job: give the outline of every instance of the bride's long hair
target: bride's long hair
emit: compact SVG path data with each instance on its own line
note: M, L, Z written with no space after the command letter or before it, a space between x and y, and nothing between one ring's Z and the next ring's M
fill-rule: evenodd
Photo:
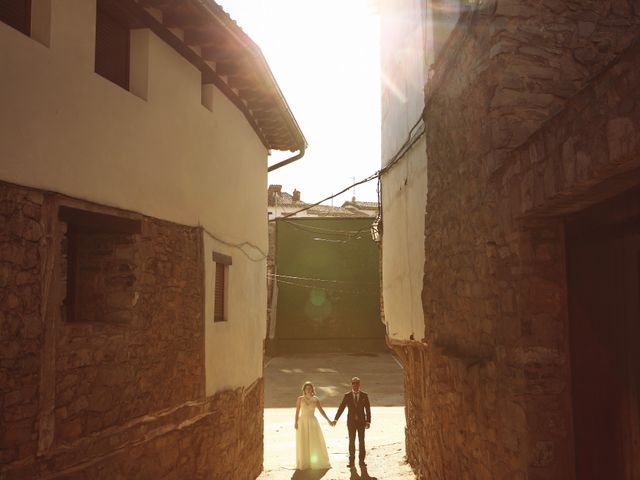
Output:
M305 390L307 386L311 386L312 391L312 395L315 395L315 389L313 383L309 381L307 381L303 384L302 389L302 393L304 397L305 393Z

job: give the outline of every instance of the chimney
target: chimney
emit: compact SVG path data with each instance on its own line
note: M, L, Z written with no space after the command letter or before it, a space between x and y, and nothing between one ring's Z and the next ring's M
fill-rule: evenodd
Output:
M295 202L299 202L300 200L300 191L299 191L296 189L294 189L293 194L293 201Z
M269 185L268 190L268 206L274 206L276 202L276 197L280 195L282 187L282 185L277 185L273 184L275 185Z

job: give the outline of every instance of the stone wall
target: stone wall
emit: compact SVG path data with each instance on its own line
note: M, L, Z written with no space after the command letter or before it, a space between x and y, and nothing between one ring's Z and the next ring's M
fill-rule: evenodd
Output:
M404 360L407 378L407 451L410 462L425 478L524 479L574 479L574 473L563 215L637 184L637 147L630 132L638 127L638 4L625 1L554 1L499 0L479 2L479 7L464 14L435 65L434 74L426 89L428 184L425 237L426 263L422 298L425 312L425 338L420 342L396 343L395 347Z
M0 183L0 277L1 289L0 402L2 409L0 444L0 479L29 478L231 478L244 479L256 477L262 466L262 383L259 379L250 388L219 392L209 398L205 397L202 236L200 230L58 196ZM140 234L89 232L70 247L72 225L57 219L59 205L140 221ZM75 270L75 316L70 317L70 257L73 247L81 267Z
M0 466L34 457L37 450L37 436L39 380L42 355L43 322L41 318L43 265L42 261L44 249L41 243L44 234L42 223L43 194L37 192L4 187L0 189L0 402L3 416L0 420Z

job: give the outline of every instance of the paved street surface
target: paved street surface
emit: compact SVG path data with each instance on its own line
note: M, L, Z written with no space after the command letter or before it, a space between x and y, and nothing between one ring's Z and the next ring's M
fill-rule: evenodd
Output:
M402 370L391 354L386 353L372 354L308 354L273 358L265 364L265 446L264 471L258 480L353 480L360 479L397 480L412 480L416 478L411 469L404 461L404 419ZM314 383L318 396L331 420L344 393L350 390L350 379L354 376L360 376L362 383L361 388L368 393L372 404L372 427L366 432L367 454L367 468L363 471L359 466L354 470L347 469L348 451L348 438L345 411L336 427L330 427L320 414L316 413L323 429L333 469L326 472L318 471L295 472L295 432L294 428L295 400L299 395L302 384L308 380Z

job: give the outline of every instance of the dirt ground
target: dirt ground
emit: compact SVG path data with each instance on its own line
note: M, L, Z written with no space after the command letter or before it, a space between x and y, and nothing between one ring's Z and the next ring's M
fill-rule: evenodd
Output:
M411 469L405 462L404 439L405 420L403 402L403 380L401 367L390 353L362 354L332 354L313 354L278 357L268 360L265 365L265 448L264 471L258 478L262 480L352 480L359 479L412 480L416 478ZM347 467L348 455L348 438L345 412L335 427L330 427L320 414L316 413L323 429L332 467L329 471L311 471L299 472L295 470L295 432L294 428L295 402L303 383L309 379L316 387L316 393L329 417L333 418L344 393L350 390L350 381L353 376L361 377L361 389L369 394L372 407L372 424L366 435L367 453L366 468L357 467L351 470Z

